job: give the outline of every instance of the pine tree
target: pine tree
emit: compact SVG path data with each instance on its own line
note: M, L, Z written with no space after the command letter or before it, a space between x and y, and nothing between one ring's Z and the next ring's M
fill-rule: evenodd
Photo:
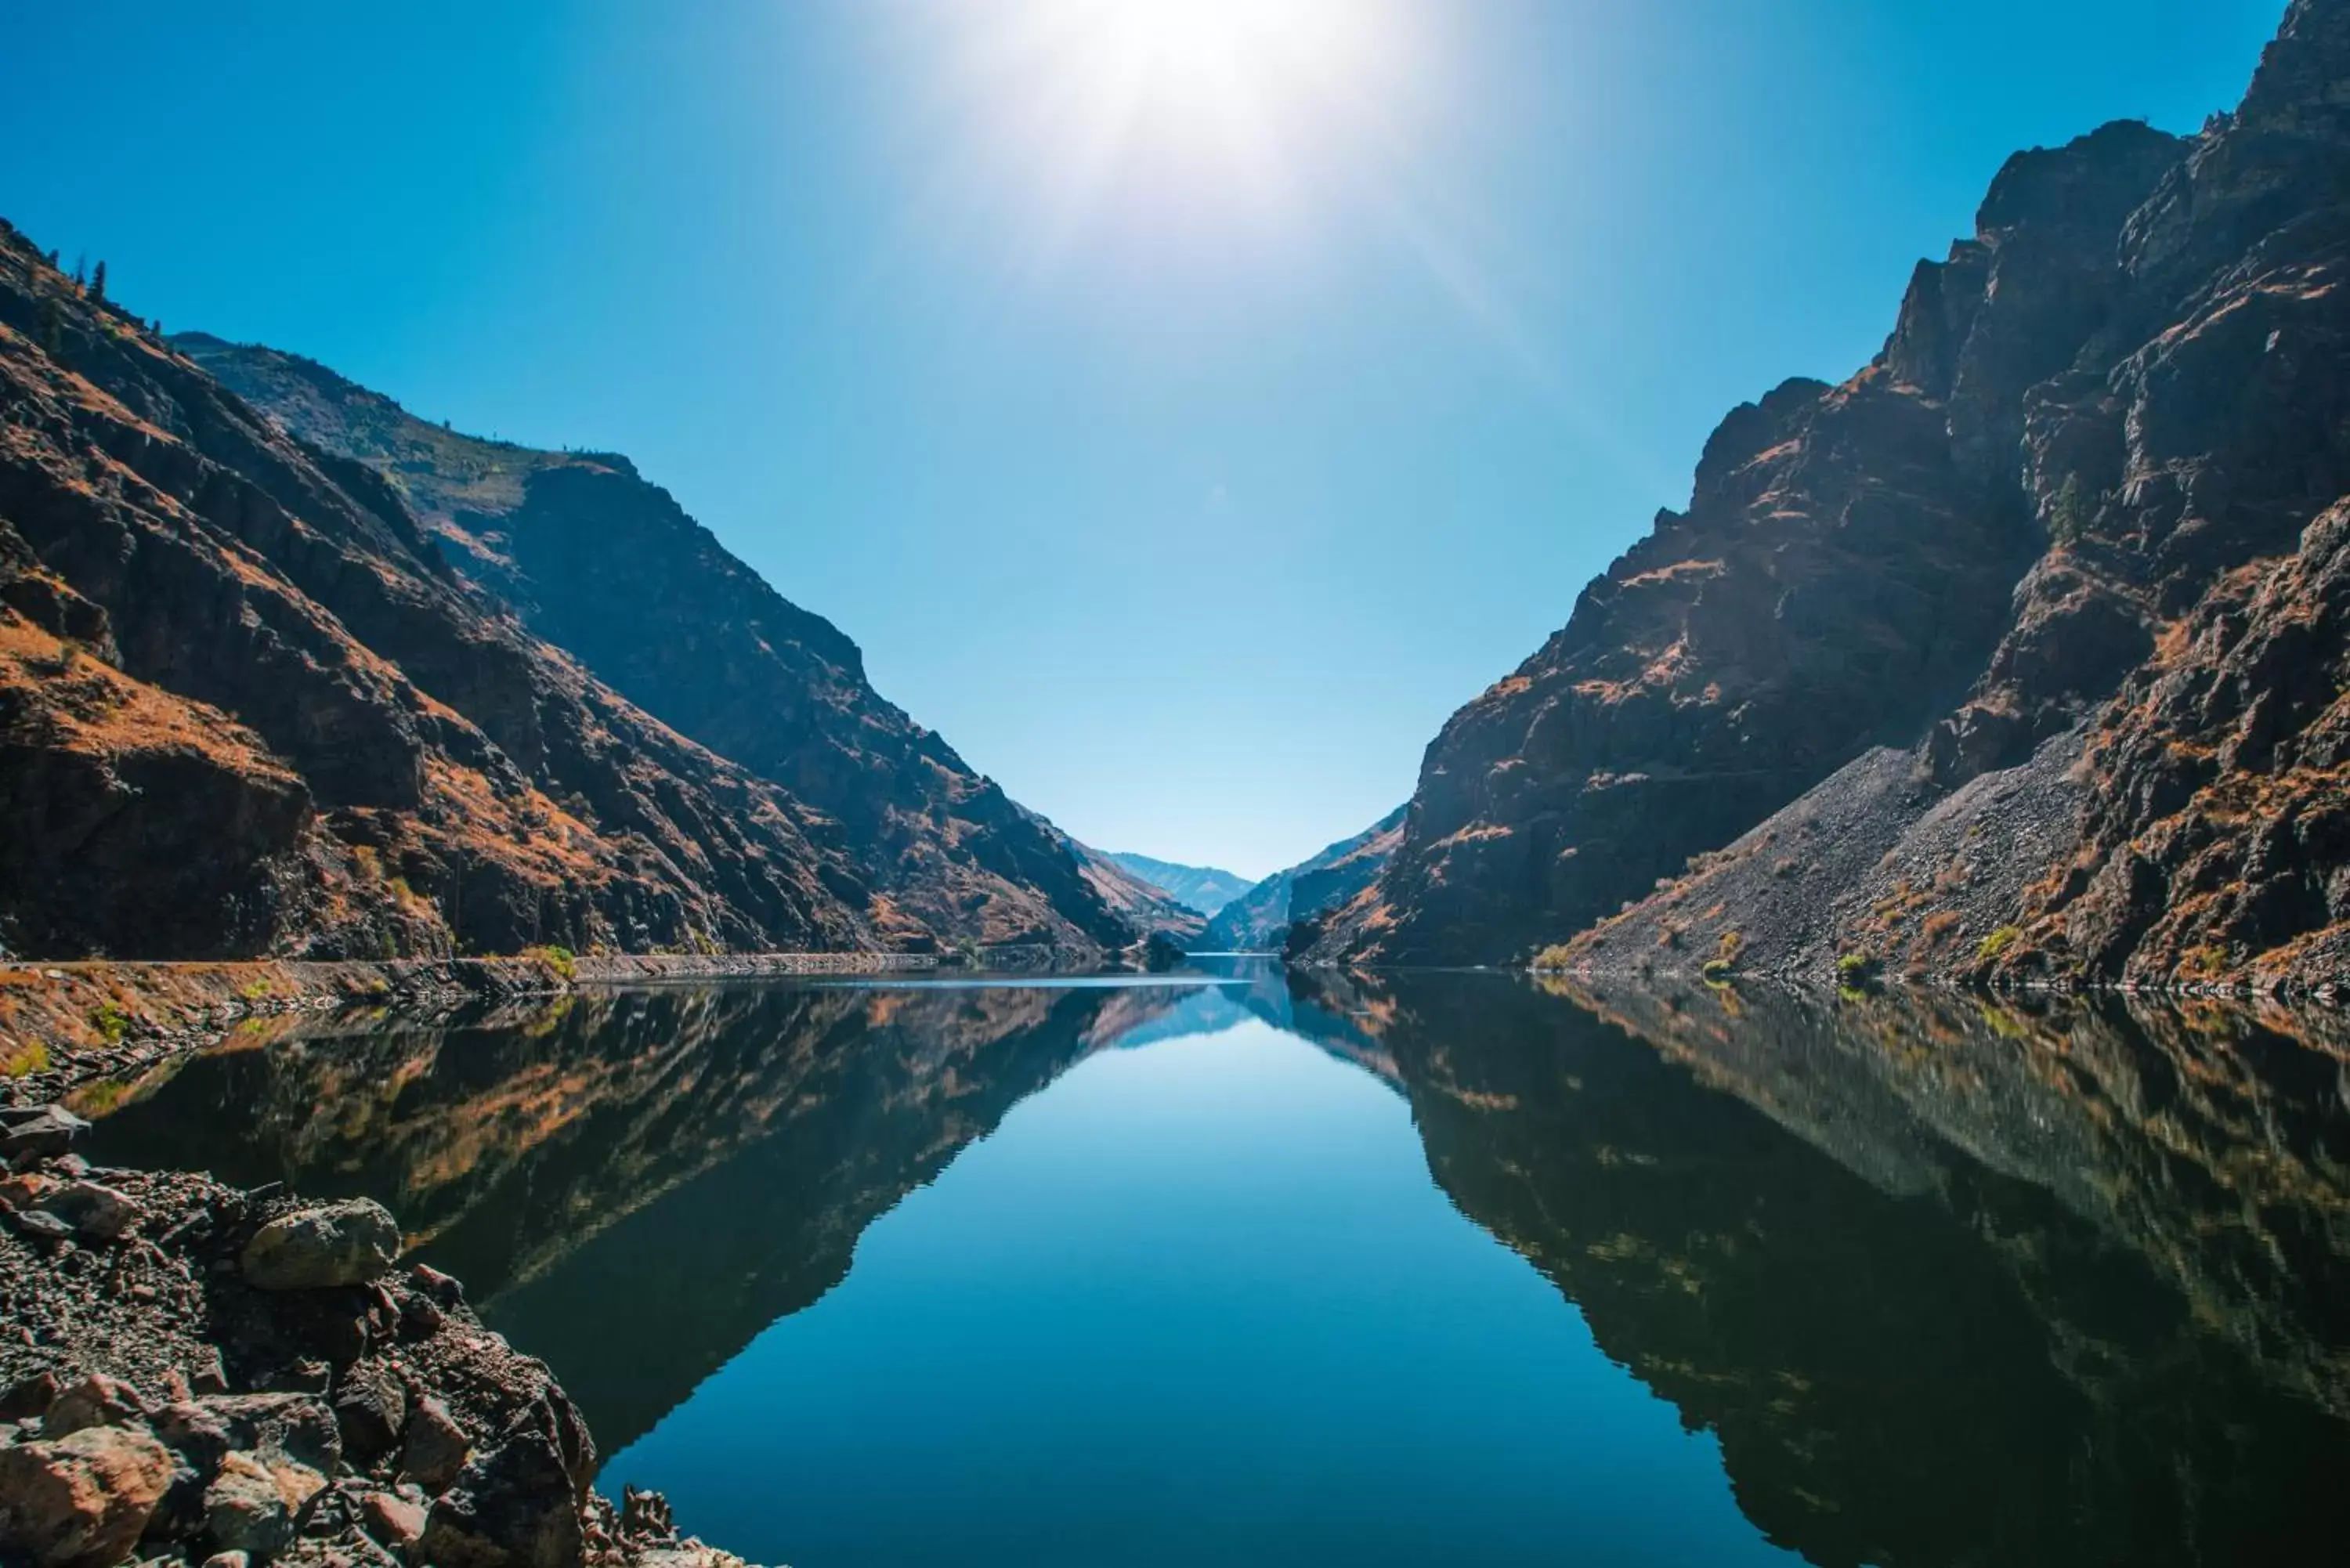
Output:
M104 303L106 298L107 265L101 258L96 265L91 276L89 293L94 302Z

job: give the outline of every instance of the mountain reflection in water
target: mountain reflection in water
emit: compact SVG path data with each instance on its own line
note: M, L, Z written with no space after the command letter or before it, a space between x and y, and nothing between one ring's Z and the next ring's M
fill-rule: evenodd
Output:
M1822 1564L2296 1563L2350 1536L2350 1293L2344 1033L2331 1017L2067 1002L2030 1011L1966 999L1538 989L1508 976L1422 974L1368 979L1253 968L1217 986L756 986L580 995L557 1011L432 1028L380 1024L204 1055L140 1089L100 1123L98 1160L208 1167L232 1180L384 1199L433 1263L463 1278L486 1321L555 1368L610 1455L632 1446L771 1325L838 1285L864 1230L1087 1056L1261 1021L1379 1078L1407 1101L1435 1182L1460 1212L1523 1256L1579 1311L1599 1349L1718 1445L1735 1503L1764 1539ZM1455 1561L1481 1562L1479 1526L1461 1521Z

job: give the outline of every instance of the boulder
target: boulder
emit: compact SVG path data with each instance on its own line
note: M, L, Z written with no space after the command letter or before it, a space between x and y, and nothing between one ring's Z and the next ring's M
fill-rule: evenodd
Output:
M293 1541L302 1511L327 1484L320 1473L281 1455L239 1450L226 1454L205 1496L205 1522L217 1548L265 1559L284 1551Z
M174 1469L170 1452L151 1434L129 1427L88 1428L52 1440L0 1448L0 1556L19 1559L37 1568L111 1568L135 1547L169 1484Z
M320 1397L300 1394L255 1394L210 1397L167 1406L153 1417L154 1430L209 1479L231 1451L243 1450L276 1454L316 1470L332 1473L341 1462L341 1441L337 1418Z
M382 1275L397 1260L401 1245L400 1232L391 1215L380 1203L365 1199L302 1209L279 1216L265 1224L245 1246L241 1261L246 1281L259 1288L278 1291L331 1288L366 1283Z
M19 1161L66 1155L73 1142L89 1129L90 1123L56 1105L29 1109L13 1108L0 1111L0 1158L13 1164Z
M430 1492L439 1492L453 1483L472 1455L466 1435L442 1401L429 1396L417 1402L409 1413L404 1428L400 1472Z
M407 1396L399 1379L380 1365L355 1368L343 1380L333 1399L333 1409L341 1436L343 1449L352 1464L364 1469L400 1446L407 1417Z
M577 1568L586 1558L586 1538L571 1477L552 1438L537 1431L522 1431L467 1463L452 1486L432 1502L420 1550L423 1560L441 1568Z
M123 1192L98 1182L83 1179L71 1182L45 1197L40 1207L68 1224L83 1241L107 1242L118 1240L144 1216L140 1204Z
M106 1375L97 1373L61 1392L44 1417L43 1429L45 1437L57 1438L83 1429L145 1420L151 1408L147 1400L135 1387Z
M362 1502L362 1518L366 1530L377 1542L397 1552L404 1552L422 1538L428 1520L426 1507L389 1491L368 1492Z
M0 1396L0 1421L20 1421L43 1416L54 1404L61 1391L58 1378L53 1371L45 1370L20 1379Z

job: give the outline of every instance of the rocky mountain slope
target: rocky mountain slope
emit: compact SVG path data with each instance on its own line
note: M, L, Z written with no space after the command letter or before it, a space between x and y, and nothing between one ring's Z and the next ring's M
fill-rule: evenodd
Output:
M12 230L0 229L0 941L17 953L186 957L301 951L325 956L518 948L534 943L685 948L850 946L873 940L868 896L844 854L817 843L827 826L790 798L653 720L471 591L442 563L397 497L365 470L304 448L113 306L87 296Z
M1265 951L1281 950L1294 920L1305 919L1354 897L1375 879L1399 841L1405 808L1401 807L1361 833L1332 844L1309 859L1268 877L1229 902L1210 923L1201 940L1201 950Z
M394 402L305 358L191 333L171 343L299 439L362 465L399 496L456 571L510 605L528 630L571 653L600 680L680 732L782 788L822 826L811 831L853 867L875 935L890 943L935 938L1012 945L1078 941L1117 947L1132 939L1060 838L966 764L944 741L880 697L867 680L858 645L827 621L785 600L621 455L546 452L467 436L418 419Z
M1212 918L1225 906L1249 890L1253 884L1235 874L1217 868L1189 866L1129 852L1105 852L1108 857L1139 877L1205 917Z
M1313 955L1326 961L1504 961L1569 939L1638 899L1624 924L1586 935L1563 961L1586 966L1812 965L1847 952L1930 971L2097 980L2246 979L2314 986L2338 976L2350 881L2330 805L2342 630L2331 587L2339 524L2324 515L2350 488L2344 267L2350 259L2350 0L2295 0L2240 110L2182 140L2127 122L2011 160L1948 261L1919 265L1883 353L1843 386L1792 381L1725 420L1700 459L1692 499L1586 589L1567 627L1517 671L1456 715L1430 748L1395 865L1323 932Z

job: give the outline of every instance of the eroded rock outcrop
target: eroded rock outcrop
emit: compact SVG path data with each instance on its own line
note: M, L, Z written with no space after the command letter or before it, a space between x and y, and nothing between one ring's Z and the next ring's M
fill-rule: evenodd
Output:
M1588 932L1552 961L1585 968L1825 968L1842 955L1943 975L2010 969L2086 980L2245 977L2316 986L2341 975L2339 846L2317 804L2330 746L2328 524L2301 535L2350 489L2350 5L2295 0L2240 110L2184 140L2126 122L2010 161L1947 262L1920 265L1883 354L1842 388L1794 382L1726 420L1700 462L1693 498L1586 590L1567 628L1521 670L1456 716L1431 748L1394 867L1335 920L1312 950L1321 961L1509 961Z
M394 402L298 357L184 333L172 343L295 434L395 489L460 572L513 606L525 625L667 724L785 790L818 819L810 833L843 856L870 894L865 911L884 940L1122 947L1135 937L1065 839L969 767L948 743L874 691L856 644L831 623L785 599L622 456L546 452L469 437L414 418Z

